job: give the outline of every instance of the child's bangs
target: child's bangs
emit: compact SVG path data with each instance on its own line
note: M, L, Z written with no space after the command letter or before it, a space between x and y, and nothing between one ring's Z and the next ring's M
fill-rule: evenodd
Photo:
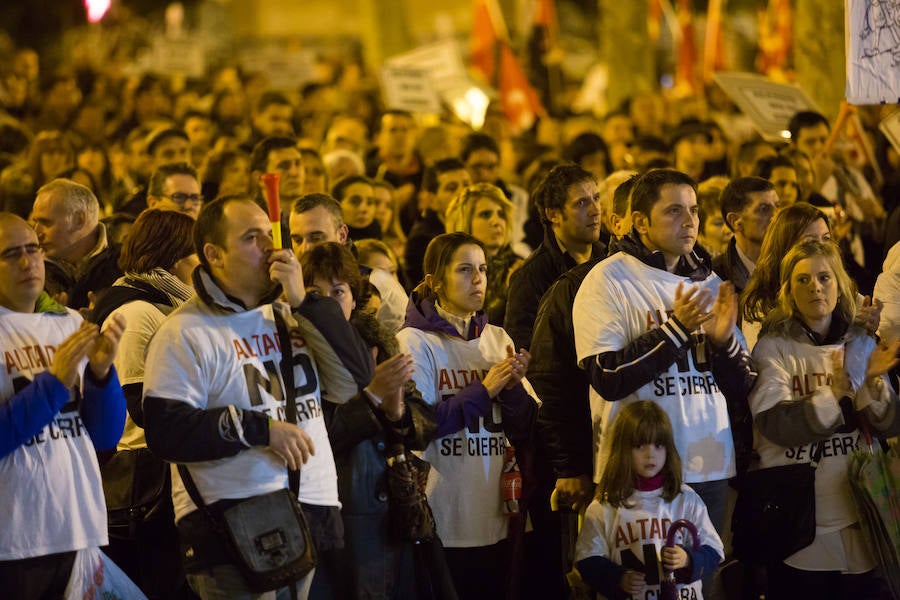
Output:
M663 421L651 412L645 415L637 422L632 441L633 447L639 447L648 444L667 446L670 440L668 429Z

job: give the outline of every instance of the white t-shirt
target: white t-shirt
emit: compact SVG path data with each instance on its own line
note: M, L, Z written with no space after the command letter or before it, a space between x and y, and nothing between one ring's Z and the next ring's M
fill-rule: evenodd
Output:
M635 492L627 501L634 506L616 508L594 500L587 508L575 548L575 562L594 556L602 556L627 569L645 573L646 585L642 598L658 598L660 581L664 578L660 553L666 542L666 538L671 524L680 519L688 520L697 527L701 545L708 545L716 551L721 559L724 555L723 545L709 518L706 506L697 494L688 485L683 485L681 491L670 503L662 499L661 490ZM688 584L678 584L679 597L702 600L701 581L696 581ZM681 528L676 535L676 544L691 547L692 541L686 529Z
M500 403L495 401L489 418L481 417L478 429L466 428L432 441L424 451L422 456L432 464L426 491L442 543L448 547L471 547L492 545L505 538L508 532L508 516L503 514L500 487L506 441L502 425ZM502 328L488 324L480 337L468 341L443 334L406 327L396 335L403 351L412 355L416 366L413 379L427 404L436 405L476 380L481 380L493 365L507 358L506 347L513 342ZM531 398L537 398L530 384L523 378L522 383Z
M852 453L860 447L861 433L855 429L847 432L836 432L824 441L823 453L815 472L816 522L816 537L812 545L787 558L786 563L799 569L816 570L836 570L855 573L866 572L875 566L871 555L860 542L861 532L849 527L860 519L852 498L848 476L848 467ZM766 335L760 338L752 354L759 373L757 382L748 400L754 418L782 402L807 402L811 410L804 413L820 421L816 424L824 431L833 427L840 415L840 408L831 388L833 374L832 353L846 351L843 343L816 346L811 343L786 337ZM809 462L819 443L811 443L789 448L779 445L757 431L756 442L761 468ZM859 390L858 403L875 401L883 406L873 406L876 413L885 411L884 398L870 398L869 385ZM866 353L863 348L854 351ZM890 387L885 383L884 392Z
M0 503L3 513L0 523L0 561L14 560L101 546L108 544L106 510L99 469L94 448L76 403L80 400L72 391L70 400L41 432L0 461ZM0 307L0 330L5 366L0 377L0 402L7 402L20 387L26 385L38 374L47 370L57 346L79 327L83 319L72 309L65 315L42 313L16 313ZM78 369L83 371L86 361Z
M119 344L114 363L122 385L142 383L144 378L145 356L149 342L165 318L165 314L153 304L142 300L127 302L111 313L108 318L118 315L125 317L127 325ZM117 450L129 450L145 448L147 444L143 429L136 425L129 414L126 419L124 432L117 446Z
M241 410L261 411L278 420L285 420L284 386L280 372L281 350L271 303L233 314L214 313L195 295L165 320L151 341L148 350L144 382L144 395L178 400L204 410L233 405ZM317 364L301 331L293 326L290 331L293 348L298 423L312 439L316 451L302 467L299 496L301 502L317 505L339 507L336 470L323 416ZM189 464L188 468L204 501L208 504L227 498L245 498L288 487L287 471L281 459L264 447L254 446L231 457ZM177 521L196 508L186 492L177 470L173 465L173 501Z
M598 481L608 454L608 432L618 413L629 403L640 400L652 400L664 408L672 423L675 442L684 466L684 480L689 483L723 480L735 475L734 446L725 399L714 379L707 358L707 346L703 335L695 331L696 342L684 361L677 361L653 380L621 400L607 402L591 386L590 399L595 432L595 481ZM639 336L667 321L673 308L675 291L678 284L683 282L685 291L697 282L647 265L631 255L621 252L595 265L578 290L573 307L573 320L577 358L582 366L587 358L601 353L621 350ZM699 285L716 293L722 281L713 273Z

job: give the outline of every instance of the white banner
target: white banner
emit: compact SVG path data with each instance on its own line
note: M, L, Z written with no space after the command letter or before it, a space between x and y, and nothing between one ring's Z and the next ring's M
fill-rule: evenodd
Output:
M900 103L900 0L846 0L845 23L847 85L845 98L852 104Z

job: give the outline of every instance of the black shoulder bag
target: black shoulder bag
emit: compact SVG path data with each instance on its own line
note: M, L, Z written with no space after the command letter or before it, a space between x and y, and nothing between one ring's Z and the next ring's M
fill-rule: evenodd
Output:
M774 561L779 562L813 542L816 528L815 487L815 472L824 449L824 439L816 447L809 463L800 463L748 471L741 479L732 521L734 551L737 558L762 565Z
M300 471L288 471L290 489L284 489L245 499L216 515L204 502L185 465L177 465L185 487L192 500L207 516L214 529L226 540L236 566L242 573L250 589L257 592L269 591L288 586L295 592L293 584L308 574L316 566L316 555L308 525L298 499ZM275 308L275 319L282 350L281 370L286 390L286 417L288 422L295 423L297 419L291 345L286 326Z

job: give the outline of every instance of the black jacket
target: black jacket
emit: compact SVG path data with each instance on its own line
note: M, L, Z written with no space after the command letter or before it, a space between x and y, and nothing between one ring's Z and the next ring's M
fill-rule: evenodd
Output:
M565 273L553 283L540 302L530 345L532 356L528 370L528 379L542 401L538 415L538 439L552 466L557 478L591 475L593 467L592 425L589 397L589 382L586 372L578 367L572 320L572 306L576 293L587 274L602 259L593 257L589 262L578 265Z
M57 261L49 258L45 258L45 288L52 296L64 291L67 295L66 306L77 310L88 307L90 302L88 292L97 293L111 286L123 273L118 267L119 249L113 246L108 246L83 264L77 267L64 261Z
M513 340L516 349L530 347L532 331L541 298L557 278L577 264L574 258L567 253L563 253L550 227L546 227L544 240L540 245L511 276L509 286L504 328ZM593 244L591 259L606 256L606 248L598 242Z
M750 278L750 273L743 261L740 257L736 245L736 238L732 237L725 251L713 260L712 267L715 272L722 280L731 282L734 286L737 293L740 294L746 287Z

